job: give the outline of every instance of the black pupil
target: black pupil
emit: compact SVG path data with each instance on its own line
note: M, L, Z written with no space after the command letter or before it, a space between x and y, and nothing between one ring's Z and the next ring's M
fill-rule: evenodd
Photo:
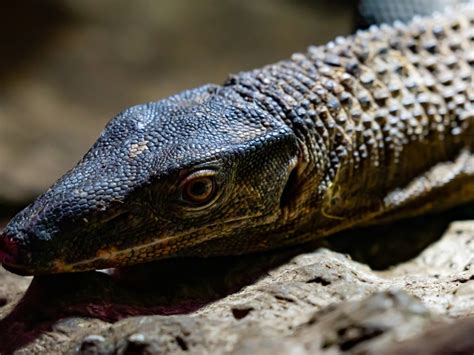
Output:
M191 184L190 188L190 192L192 196L199 197L205 197L209 192L209 182L207 181L196 181Z

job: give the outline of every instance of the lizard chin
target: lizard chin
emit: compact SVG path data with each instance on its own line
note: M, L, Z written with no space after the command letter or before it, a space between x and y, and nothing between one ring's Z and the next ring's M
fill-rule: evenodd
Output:
M4 262L2 265L4 269L12 273L22 276L31 276L34 274L38 274L37 270L33 271L29 269L28 268L27 266L19 265L12 265Z

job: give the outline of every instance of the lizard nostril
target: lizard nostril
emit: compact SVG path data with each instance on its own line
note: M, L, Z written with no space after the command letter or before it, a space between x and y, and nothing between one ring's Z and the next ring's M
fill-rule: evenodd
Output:
M14 242L13 238L4 231L4 232L0 233L0 263L14 263L14 262L18 255L18 245Z

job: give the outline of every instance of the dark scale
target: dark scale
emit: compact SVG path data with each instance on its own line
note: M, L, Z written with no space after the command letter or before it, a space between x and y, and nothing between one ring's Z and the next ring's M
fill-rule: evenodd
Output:
M473 83L469 66L472 61L472 54L467 51L460 52L461 47L466 45L461 36L452 37L453 30L462 33L463 21L454 21L456 26L421 20L415 22L410 29L398 22L393 29L387 26L375 27L366 32L361 32L351 39L339 39L323 47L310 47L307 54L295 54L290 61L284 61L272 66L271 72L264 68L261 72L271 76L260 89L262 93L280 94L287 106L293 107L288 119L295 130L309 130L302 135L310 136L318 132L319 144L323 140L328 151L339 148L333 138L336 130L342 128L353 144L345 147L344 151L352 149L351 159L346 158L347 162L355 164L354 169L363 168L365 159L378 166L382 164L398 164L412 153L420 142L433 139L442 145L453 136L460 136L472 126L472 120L462 126L456 111L469 101L467 85L459 86L460 80ZM315 123L310 130L304 119ZM366 121L359 125L362 113ZM426 152L430 157L434 152ZM287 100L288 96L295 100Z

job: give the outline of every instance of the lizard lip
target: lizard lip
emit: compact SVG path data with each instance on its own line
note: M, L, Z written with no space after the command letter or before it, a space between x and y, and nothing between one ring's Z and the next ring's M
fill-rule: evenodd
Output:
M33 273L28 271L27 269L22 267L22 266L4 263L2 265L4 269L15 274L22 276L29 276L33 274Z
M5 264L14 264L16 259L18 258L19 250L18 245L14 241L12 237L5 232L0 234L0 263Z
M29 275L26 269L26 267L20 264L18 259L20 254L18 245L11 236L4 231L3 233L0 233L0 264L7 270L16 274L21 275Z
M17 261L18 251L18 247L10 240L3 237L0 240L0 263L3 267L5 269L13 273L24 276L30 274L24 266L20 265Z

